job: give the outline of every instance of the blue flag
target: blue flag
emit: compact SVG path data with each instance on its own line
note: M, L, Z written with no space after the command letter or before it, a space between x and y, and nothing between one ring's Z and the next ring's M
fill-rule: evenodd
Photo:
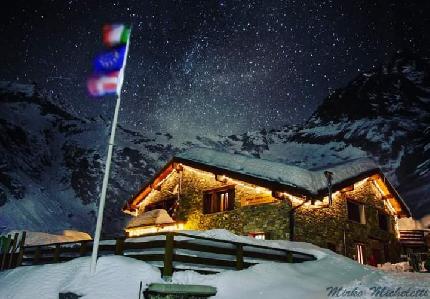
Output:
M108 51L103 53L96 56L93 63L95 73L105 73L119 70L122 68L125 55L126 48L125 46L121 46Z

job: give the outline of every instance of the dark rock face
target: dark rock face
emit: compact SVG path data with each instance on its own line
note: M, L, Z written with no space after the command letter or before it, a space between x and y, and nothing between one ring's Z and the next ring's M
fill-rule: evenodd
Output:
M122 204L129 198L176 153L193 146L201 146L283 162L311 169L353 158L365 156L373 158L396 186L417 217L430 213L430 148L430 59L415 56L409 53L399 53L391 62L372 73L361 75L344 88L336 91L325 100L308 121L302 124L276 129L226 136L198 136L191 140L183 140L166 132L145 134L130 128L118 127L109 184L104 226L105 233L118 233L128 219L121 211ZM103 174L110 123L103 118L86 119L69 112L55 100L40 93L35 86L0 81L0 215L0 230L27 229L46 231L71 228L92 232L95 218Z

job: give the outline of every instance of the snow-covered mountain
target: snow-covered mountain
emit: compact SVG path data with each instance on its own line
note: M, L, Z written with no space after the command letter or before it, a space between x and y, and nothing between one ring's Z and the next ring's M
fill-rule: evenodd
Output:
M182 140L166 132L148 134L119 126L118 131L104 223L105 233L115 233L123 226L126 216L120 211L123 203L138 190L140 186L177 152L192 146L201 146L280 161L311 169L315 169L349 159L366 156L373 158L394 183L417 217L430 213L430 60L407 53L399 53L392 61L375 72L362 74L347 86L330 95L305 124L228 136L197 136L191 140ZM110 123L102 118L88 119L75 115L38 91L34 86L3 82L0 87L0 230L23 229L50 231L71 228L92 232L95 221L96 204L98 200Z

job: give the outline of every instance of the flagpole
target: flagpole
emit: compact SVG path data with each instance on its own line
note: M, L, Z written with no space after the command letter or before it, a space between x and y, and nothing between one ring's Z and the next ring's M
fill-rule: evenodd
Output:
M96 228L93 241L92 257L91 258L90 273L94 274L96 270L97 258L102 226L104 209L107 190L108 184L111 161L118 117L121 100L121 91L124 78L124 74L128 53L131 34L131 27L130 32L126 45L125 56L123 65L120 71L118 84L117 89L117 99L112 123L110 139L108 145L108 151L105 168L103 180L97 219Z

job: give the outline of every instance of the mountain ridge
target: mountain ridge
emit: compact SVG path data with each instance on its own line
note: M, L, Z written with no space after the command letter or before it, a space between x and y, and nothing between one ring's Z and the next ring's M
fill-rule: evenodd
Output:
M104 232L108 234L118 232L129 219L121 213L121 206L130 197L175 154L193 146L206 147L286 163L309 169L315 169L355 158L370 157L377 163L398 189L418 218L430 213L430 142L430 60L408 53L399 53L389 63L370 73L361 74L346 86L329 95L305 123L273 129L225 136L198 136L190 140L182 140L168 132L144 133L119 125L113 157L113 162L104 222ZM88 119L77 116L39 92L35 86L0 82L0 149L3 154L0 158L0 230L29 229L52 232L71 228L92 232L94 224L105 159L110 122L101 117Z

